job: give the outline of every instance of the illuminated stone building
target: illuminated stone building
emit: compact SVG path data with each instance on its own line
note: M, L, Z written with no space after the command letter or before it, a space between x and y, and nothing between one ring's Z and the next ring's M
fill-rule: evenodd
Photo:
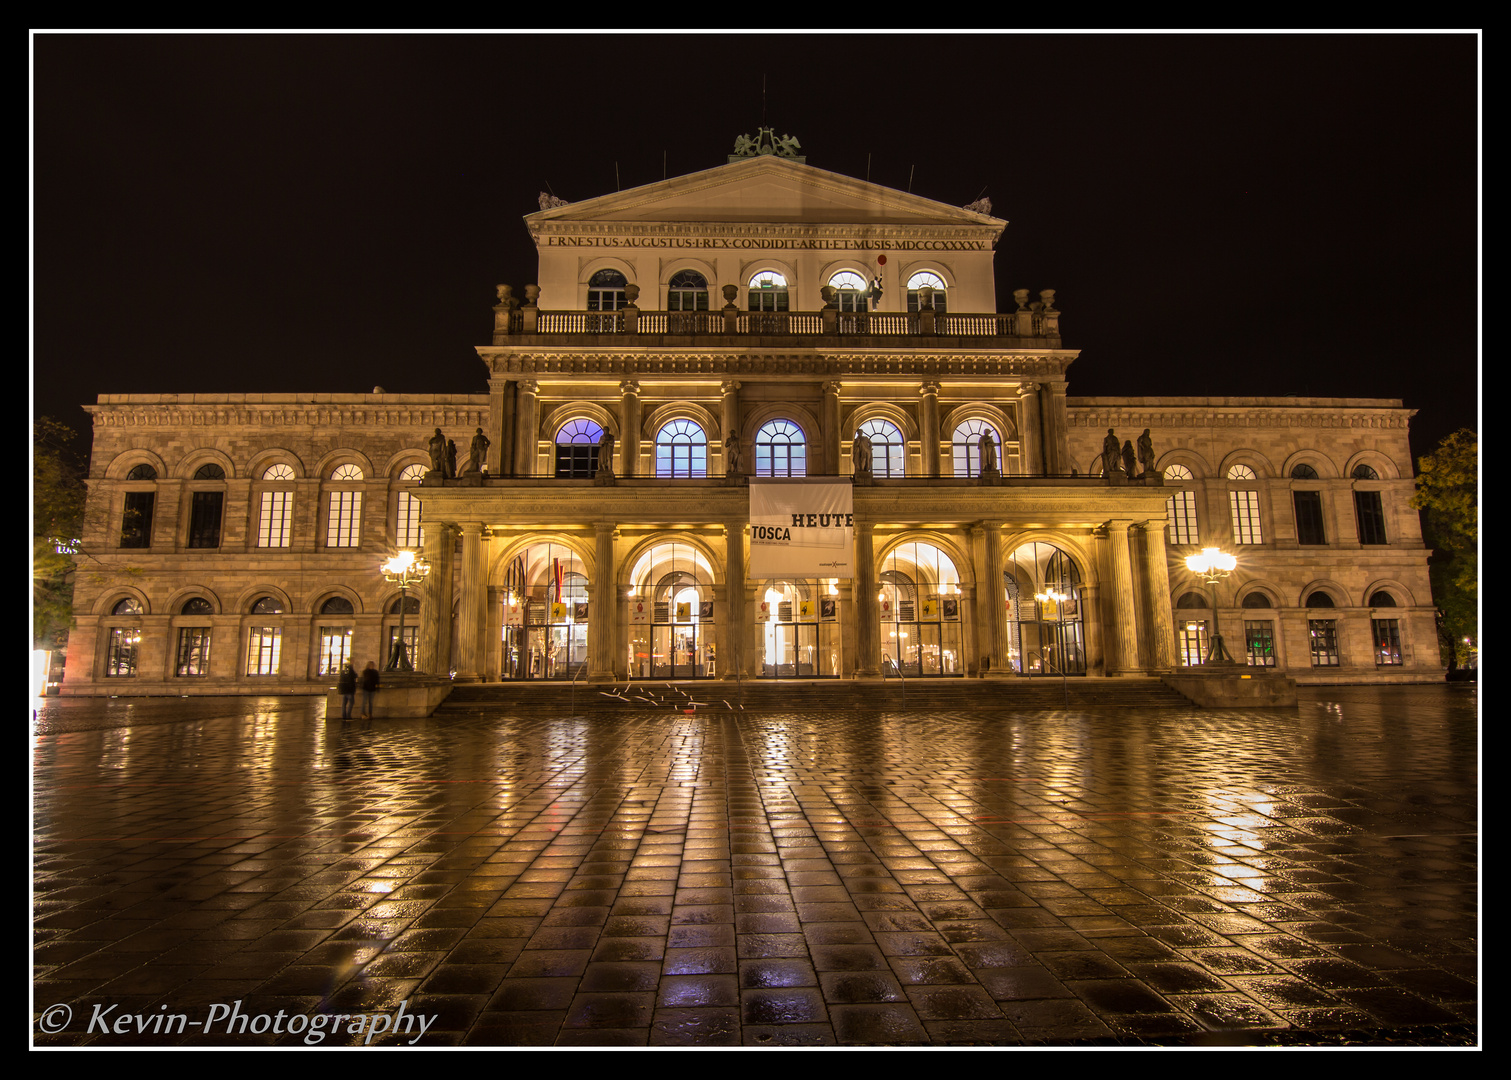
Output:
M384 662L399 626L398 593L378 571L395 548L422 548L434 570L404 619L421 669L467 680L875 677L892 668L915 678L1149 674L1201 662L1212 617L1206 587L1186 570L1181 556L1214 543L1239 556L1238 571L1217 589L1221 628L1234 658L1313 682L1441 679L1407 440L1408 408L1383 400L1149 398L1117 401L1066 396L1071 363L1052 289L996 297L992 258L1006 221L810 167L770 142L715 169L569 205L555 201L524 219L539 251L538 285L499 290L491 342L480 347L486 394L102 395L95 407L86 567L80 572L64 693L321 693L342 660ZM1130 445L1150 428L1155 467L1102 476L1107 428ZM774 575L770 558L787 532L816 537L821 557ZM434 429L457 446L455 477L430 468ZM757 498L777 517L751 518Z

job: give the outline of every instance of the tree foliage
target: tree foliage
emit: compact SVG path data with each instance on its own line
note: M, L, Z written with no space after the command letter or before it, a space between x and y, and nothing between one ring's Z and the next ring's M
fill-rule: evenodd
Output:
M82 461L72 444L76 434L67 425L47 417L38 417L33 425L33 617L34 647L52 648L59 633L66 634L70 623L75 559L81 533L86 497Z
M1478 642L1478 444L1475 432L1463 429L1444 438L1433 451L1419 460L1417 490L1411 505L1425 512L1427 541L1435 549L1431 569L1433 591L1438 613L1439 635L1445 661L1451 670L1469 658L1465 638Z

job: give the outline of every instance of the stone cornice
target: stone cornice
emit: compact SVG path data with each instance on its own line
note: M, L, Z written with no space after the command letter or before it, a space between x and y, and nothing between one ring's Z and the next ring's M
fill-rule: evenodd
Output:
M702 247L713 249L744 248L755 250L888 250L892 241L897 243L893 250L910 250L910 243L934 241L952 246L929 247L922 250L992 251L1002 228L981 224L876 223L828 224L749 222L631 222L609 220L540 222L530 225L537 245L553 246L551 237L592 241L584 246L655 250L671 246L678 250Z
M292 404L194 403L161 403L121 401L83 407L94 416L95 427L144 427L173 429L215 427L261 427L265 428L322 427L415 428L485 424L488 407L487 396L460 396L452 401L386 405L374 403L340 402Z
M1415 410L1400 408L1381 408L1377 401L1351 402L1344 398L1325 406L1276 406L1269 404L1245 405L1231 398L1223 405L1208 404L1205 399L1154 406L1069 406L1066 420L1067 428L1144 427L1156 428L1342 428L1407 429Z
M1014 352L1010 351L928 352L917 349L851 351L733 352L690 349L624 352L587 349L523 351L515 347L478 347L478 354L495 376L574 376L597 375L616 378L685 377L789 377L797 375L825 378L892 375L932 379L951 377L1009 377L1062 378L1079 351L1055 350Z

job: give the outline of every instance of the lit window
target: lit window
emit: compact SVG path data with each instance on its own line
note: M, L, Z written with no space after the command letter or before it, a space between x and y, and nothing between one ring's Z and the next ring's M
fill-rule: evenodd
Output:
M107 649L105 676L110 677L135 677L140 639L140 629L135 627L117 627L111 629Z
M593 274L588 285L587 311L615 311L628 305L626 291L627 279L620 271L605 268Z
M364 479L364 474L359 466L349 463L338 466L331 475L331 479L335 481L359 481Z
M864 312L868 310L867 300L868 284L860 275L851 271L841 271L830 278L828 284L839 292L836 299L840 311L851 312Z
M1227 480L1251 481L1257 479L1256 475L1253 469L1247 465L1241 464L1235 464L1228 469L1227 474Z
M934 289L932 296L932 305L936 313L942 314L946 312L946 287L942 278L933 272L923 271L911 276L907 283L907 303L909 312L917 312L922 306L921 290L928 288Z
M397 497L395 537L396 546L401 549L417 549L423 547L424 537L421 525L421 502L407 490L400 489ZM423 479L428 466L416 464L404 468L399 477L400 482L417 482Z
M1266 621L1244 621L1248 666L1271 667L1276 665L1274 646L1273 623Z
M290 546L293 491L272 491L262 493L259 520L258 547L284 548Z
M352 630L350 628L321 626L320 631L320 656L318 674L322 676L338 674L350 655Z
M870 440L872 451L872 472L875 477L901 477L905 475L905 444L900 430L889 422L879 419L873 419L861 425L858 431Z
M1234 543L1239 544L1261 544L1263 540L1260 517L1259 496L1258 491L1229 491Z
M1332 666L1340 666L1336 628L1336 620L1315 620L1309 620L1309 628L1312 662L1313 667Z
M360 543L362 493L358 491L332 491L330 497L326 547L359 547Z
M139 615L144 612L139 602L135 598L127 597L118 602L112 610L112 615Z
M576 418L565 424L556 434L556 478L592 478L596 472L600 440L605 432L600 425L585 418Z
M294 471L289 465L282 463L275 463L267 468L262 475L263 481L292 481L295 477Z
M251 676L271 676L278 675L281 647L281 628L273 627L252 627L249 631L249 643L246 675Z
M1171 495L1167 501L1167 543L1179 545L1194 545L1199 543L1196 494L1192 491L1180 490Z
M1178 464L1173 464L1166 467L1163 474L1163 478L1168 481L1189 481L1193 480L1193 475L1188 467Z
M993 427L977 418L963 421L955 430L952 437L953 463L954 476L976 477L981 475L982 469L980 439L983 434L990 434L997 448L999 472L1001 463L1001 439Z
M281 602L271 596L265 596L258 599L251 608L251 614L280 614L284 611Z
M656 474L658 478L702 478L707 476L707 442L705 433L699 425L689 420L675 420L662 428L656 438Z
M784 276L773 271L762 271L751 277L748 287L748 307L749 311L784 312L789 310L788 293L788 285Z
M806 475L805 441L803 432L797 425L785 420L774 420L763 426L757 434L755 448L755 475L763 477L801 477Z
M668 286L668 311L707 311L709 307L709 297L707 281L700 273L692 270L683 270L672 276Z
M1205 663L1208 646L1208 635L1206 620L1190 620L1181 623L1178 633L1178 644L1181 664L1185 666L1199 666Z
M1399 621L1394 619L1372 619L1372 625L1376 664L1383 666L1394 666L1403 664L1399 627Z

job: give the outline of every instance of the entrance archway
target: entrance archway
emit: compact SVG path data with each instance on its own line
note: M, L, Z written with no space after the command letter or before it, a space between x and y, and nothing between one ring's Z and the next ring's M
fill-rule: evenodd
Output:
M631 571L629 644L626 670L631 678L654 679L689 679L714 677L718 674L714 622L713 572L705 553L692 545L680 542L656 543L638 559Z
M891 665L905 677L964 677L965 669L962 634L963 616L959 575L953 560L939 548L924 542L906 542L895 547L883 561L878 575L880 584L879 653L884 670Z
M1003 574L1008 623L1008 657L1013 670L1025 675L1046 674L1086 675L1086 657L1080 570L1068 554L1053 544L1033 542L1018 547L1010 556ZM1061 595L1062 600L1038 600L1038 596Z
M502 653L499 673L504 680L556 679L569 680L581 675L588 659L588 579L583 562L572 549L556 541L529 545L511 560L504 574Z

